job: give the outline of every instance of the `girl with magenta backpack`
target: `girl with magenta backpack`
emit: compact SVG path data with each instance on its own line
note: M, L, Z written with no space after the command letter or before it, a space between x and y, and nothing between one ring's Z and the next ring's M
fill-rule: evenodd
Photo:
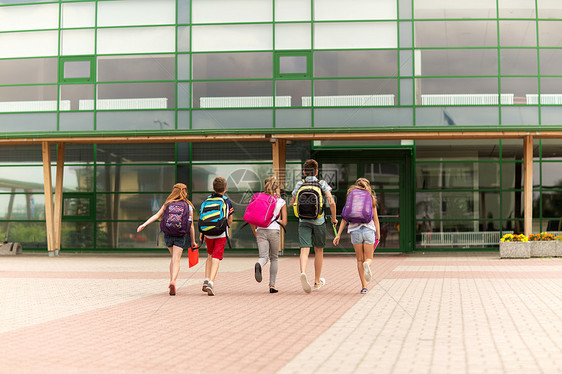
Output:
M337 234L333 241L334 245L338 245L344 229L349 222L348 232L351 236L351 241L356 252L357 266L362 287L360 292L365 295L368 291L367 284L372 278L371 266L372 266L374 250L379 241L380 225L376 208L377 202L375 194L371 187L369 180L360 177L353 186L348 189L346 203L342 212L342 220Z
M278 253L280 245L280 229L284 227L287 223L287 212L286 203L284 199L280 197L280 192L279 185L275 176L269 177L265 180L264 193L258 193L253 196L245 211L244 220L251 225L252 230L256 236L259 253L259 260L255 263L254 274L257 282L262 282L262 269L270 260L269 293L277 293L278 291L275 287L275 283L278 270Z
M173 186L173 189L158 212L137 228L137 232L141 231L149 224L162 217L160 228L164 235L165 243L172 256L170 264L170 275L169 294L173 297L176 293L176 282L180 268L180 262L183 250L190 245L193 249L197 247L194 234L193 217L193 204L186 198L188 197L186 184L178 183Z

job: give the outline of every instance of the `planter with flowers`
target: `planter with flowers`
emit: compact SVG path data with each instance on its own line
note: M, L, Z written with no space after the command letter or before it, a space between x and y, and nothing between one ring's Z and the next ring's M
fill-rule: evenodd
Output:
M511 234L505 234L500 240L500 258L530 258L530 247L528 239L525 235L521 234L517 235Z
M555 256L558 257L562 257L562 235L555 236L556 250Z
M530 253L531 257L552 257L556 255L556 242L554 239L554 235L543 232L539 234L531 234L529 237L530 249Z

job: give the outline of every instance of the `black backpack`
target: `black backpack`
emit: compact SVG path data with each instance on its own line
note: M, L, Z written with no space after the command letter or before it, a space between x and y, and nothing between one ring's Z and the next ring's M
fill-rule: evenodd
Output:
M324 195L319 181L307 181L305 180L297 192L295 199L295 203L293 207L295 216L301 219L316 219L321 217L323 213Z

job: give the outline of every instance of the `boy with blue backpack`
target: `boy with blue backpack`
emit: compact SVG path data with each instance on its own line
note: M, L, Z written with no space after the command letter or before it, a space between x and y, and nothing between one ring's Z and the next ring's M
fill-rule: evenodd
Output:
M323 180L318 180L318 164L315 160L309 159L303 164L303 173L304 179L297 183L292 193L291 205L293 205L295 216L299 218L299 240L301 248L300 257L300 269L301 273L300 277L302 288L306 293L310 293L312 288L307 278L306 271L310 249L314 246L315 256L314 264L315 270L315 276L314 289L319 289L327 283L321 276L323 261L323 252L326 242L326 230L325 219L323 210L324 206L324 201L327 200L329 204L331 215L331 221L333 225L337 225L336 212L336 205L331 193L331 187Z
M204 238L207 246L207 258L205 266L205 279L203 283L202 291L207 293L210 296L214 296L214 283L218 270L220 262L223 258L225 246L228 240L228 227L232 224L234 211L232 203L228 197L224 196L227 188L226 178L218 177L213 180L213 187L214 193L209 196L202 204L200 210L199 222L200 240Z
M337 234L332 243L337 246L345 227L349 222L348 232L351 236L351 241L356 253L357 261L357 267L362 287L360 293L365 295L368 291L367 284L372 278L372 273L371 269L374 251L379 241L380 225L376 208L377 202L375 194L371 187L369 180L360 177L353 186L348 189L346 203L342 212L342 220Z

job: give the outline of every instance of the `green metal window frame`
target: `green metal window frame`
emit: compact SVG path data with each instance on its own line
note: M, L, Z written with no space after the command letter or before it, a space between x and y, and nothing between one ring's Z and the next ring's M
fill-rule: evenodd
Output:
M96 68L96 56L90 55L86 56L63 56L59 57L58 76L58 80L59 84L85 84L90 83L90 84L95 82ZM64 67L67 62L89 62L90 66L90 73L89 77L67 78L64 77Z
M77 192L70 193L63 193L63 211L62 222L94 222L95 218L95 212L96 208L95 201L95 197L96 195L92 192L83 193ZM64 201L67 199L83 199L88 200L89 206L89 210L88 215L64 215Z
M312 78L313 68L312 51L274 51L274 75L275 79L308 79ZM281 58L286 57L302 57L302 56L306 57L306 73L281 73L280 68L281 62Z

